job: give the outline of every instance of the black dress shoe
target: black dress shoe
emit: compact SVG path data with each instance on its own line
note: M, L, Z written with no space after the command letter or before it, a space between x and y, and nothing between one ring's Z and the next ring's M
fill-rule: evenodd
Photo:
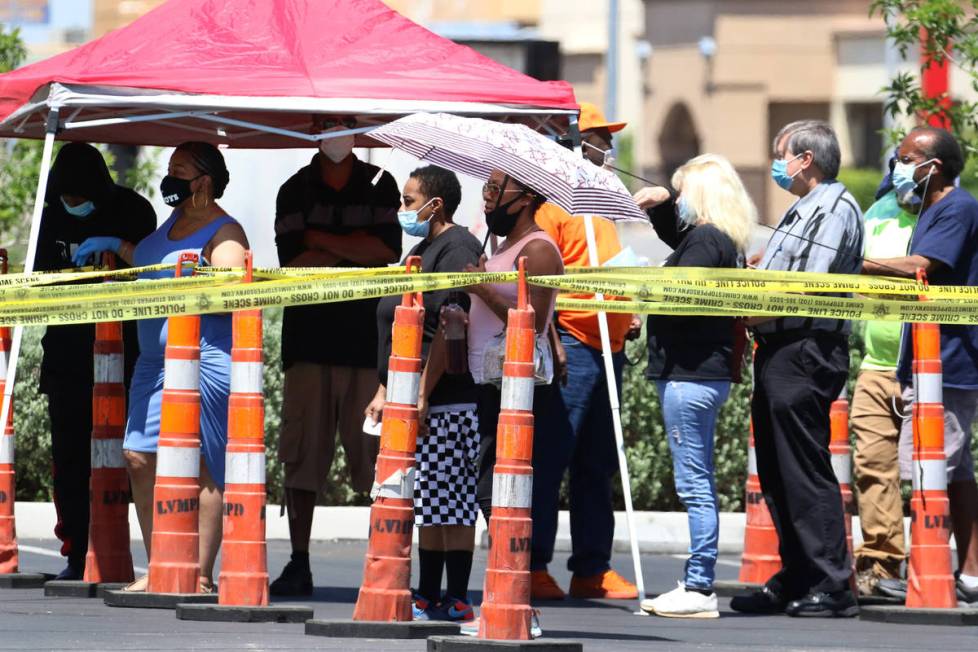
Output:
M814 592L802 598L791 602L786 606L785 611L789 616L804 617L853 617L859 615L859 606L851 590L845 590L834 593Z
M58 581L78 581L83 579L84 571L84 564L80 565L69 561L66 566L54 579Z
M787 602L780 594L765 585L759 590L748 595L736 596L731 599L730 605L733 610L741 613L752 614L774 614L784 612Z

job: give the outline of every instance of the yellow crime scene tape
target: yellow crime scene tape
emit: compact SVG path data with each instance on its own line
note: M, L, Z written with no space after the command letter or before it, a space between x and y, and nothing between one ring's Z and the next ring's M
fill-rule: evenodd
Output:
M78 271L21 275L20 282L3 283L19 275L0 276L0 326L66 324L164 317L174 315L219 313L247 309L338 302L419 292L462 288L478 283L513 283L517 273L406 274L404 268L255 268L253 282L243 283L243 269L198 268L199 274L177 278L76 284L81 281L130 277L134 274L171 269L171 264L134 269ZM787 316L978 324L978 292L976 288L955 286L924 286L908 279L749 270L684 268L575 268L571 274L528 278L531 284L576 293L600 294L627 299L599 301L559 297L558 310L594 310L644 314L720 316ZM870 295L850 297L827 296L823 293L856 293Z

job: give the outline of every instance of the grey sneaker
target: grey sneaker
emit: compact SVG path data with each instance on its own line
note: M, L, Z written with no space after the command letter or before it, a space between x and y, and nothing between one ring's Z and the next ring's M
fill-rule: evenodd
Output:
M955 571L955 578L956 594L959 601L969 606L972 606L978 604L978 588L968 588L960 578L960 571Z
M907 594L907 584L906 580L896 579L880 579L877 584L877 592L885 596L902 600L906 600Z

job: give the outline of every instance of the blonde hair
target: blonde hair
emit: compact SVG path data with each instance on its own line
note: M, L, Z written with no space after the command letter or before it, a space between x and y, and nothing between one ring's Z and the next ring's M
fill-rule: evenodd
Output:
M741 251L745 250L753 227L757 220L757 211L735 169L725 157L713 154L705 154L693 158L676 170L672 178L672 186L682 194L687 204L695 213L696 217L709 223L730 237Z

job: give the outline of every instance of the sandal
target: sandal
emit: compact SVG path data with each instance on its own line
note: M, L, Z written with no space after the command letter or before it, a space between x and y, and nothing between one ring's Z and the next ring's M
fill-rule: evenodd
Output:
M123 592L146 592L148 585L148 575L143 575L131 583L121 589Z
M203 577L199 577L199 593L204 594L212 594L216 591L216 587L212 580Z

